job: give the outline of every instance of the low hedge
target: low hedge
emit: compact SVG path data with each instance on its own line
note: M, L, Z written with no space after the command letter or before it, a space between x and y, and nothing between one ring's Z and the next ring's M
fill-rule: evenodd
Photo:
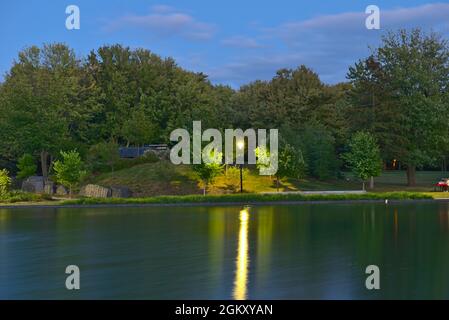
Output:
M39 194L31 193L20 191L12 191L7 194L3 196L0 196L0 203L5 203L26 202L36 202L52 200L52 196L45 194Z

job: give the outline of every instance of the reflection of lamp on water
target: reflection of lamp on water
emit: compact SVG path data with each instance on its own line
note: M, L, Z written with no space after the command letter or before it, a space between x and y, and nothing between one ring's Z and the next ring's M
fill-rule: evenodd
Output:
M243 193L243 176L242 172L243 164L240 164L240 192ZM245 145L244 140L240 140L238 141L237 142L237 147L239 150L243 150Z
M240 222L238 244L238 248L236 266L236 274L234 284L234 289L233 296L235 300L242 300L246 299L247 293L246 295L247 290L249 258L248 255L248 231L249 213L246 208L240 211Z

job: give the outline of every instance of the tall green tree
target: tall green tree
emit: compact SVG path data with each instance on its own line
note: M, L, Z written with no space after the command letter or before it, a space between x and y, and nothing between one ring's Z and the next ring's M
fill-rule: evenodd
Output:
M315 126L307 126L300 134L298 139L300 142L301 150L303 150L304 158L307 165L307 170L308 174L321 180L336 178L338 170L340 166L335 145L335 139L332 135L329 130L317 125Z
M125 120L123 124L121 134L125 140L128 147L130 144L140 146L154 142L153 143L157 141L157 129L152 121L145 112L145 110L141 107L137 107L136 110L131 110L129 118Z
M222 162L222 153L211 151L209 155L208 154L209 159L209 163L202 161L202 164L197 164L193 165L193 170L197 173L198 177L202 180L203 184L203 195L206 195L207 189L209 185L213 183L216 177L220 175L223 171L224 165L220 162Z
M73 187L77 186L82 180L86 173L84 169L84 164L79 154L75 149L71 151L67 152L62 151L60 152L62 159L55 161L54 166L55 173L57 181L63 185L69 188L70 197L72 197L72 193Z
M9 176L9 174L8 170L4 169L1 169L0 172L0 198L6 196L8 193L12 180Z
M348 164L355 176L356 176L362 180L362 189L365 190L365 182L366 180L380 175L382 167L382 162L379 148L373 135L367 132L360 131L353 136L349 144L349 152L342 155L343 158Z
M279 191L280 185L280 180L287 177L299 179L304 175L305 171L305 163L300 150L295 150L290 144L285 144L279 152L278 157L278 169L275 175L276 177L276 185L277 191Z
M21 179L25 179L36 174L37 166L35 160L35 158L30 154L26 153L19 158L17 165L18 170L17 174L17 178Z
M90 114L90 107L83 98L84 88L82 82L80 63L72 50L65 45L56 43L57 44L47 44L40 48L34 46L21 51L18 58L7 75L2 86L0 102L0 141L2 152L9 160L14 160L24 153L28 153L39 156L41 164L41 171L44 177L47 177L51 160L61 148L69 146L75 143L74 138L78 136L80 126Z
M101 142L92 146L91 146L87 154L87 162L89 167L91 171L97 172L102 170L106 167L110 168L111 172L114 172L114 167L120 162L119 146L117 143L111 142Z
M419 29L414 29L410 31L400 30L395 33L390 32L382 38L382 43L380 47L374 50L369 58L358 62L355 66L350 68L348 76L354 88L352 93L357 101L352 114L359 116L364 112L369 116L360 122L365 124L365 128L355 128L370 130L381 143L382 154L390 159L397 159L406 165L408 183L411 187L416 184L416 168L425 165L432 164L448 150L449 140L449 107L447 99L449 78L449 51L448 42L435 33L426 34Z

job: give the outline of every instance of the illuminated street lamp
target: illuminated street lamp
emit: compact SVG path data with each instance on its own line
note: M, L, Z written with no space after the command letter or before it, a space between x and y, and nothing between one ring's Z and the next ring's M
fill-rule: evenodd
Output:
M243 164L240 164L240 193L243 193L243 175L242 171L243 167ZM243 150L245 145L244 140L240 140L238 141L237 142L237 147L239 150Z

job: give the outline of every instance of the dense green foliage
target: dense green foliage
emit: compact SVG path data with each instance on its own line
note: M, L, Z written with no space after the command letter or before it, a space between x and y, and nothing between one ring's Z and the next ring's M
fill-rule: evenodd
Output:
M345 159L355 175L363 181L363 190L365 190L365 181L371 177L375 177L380 175L382 166L381 161L380 152L374 137L369 133L360 131L353 136L349 144L350 151L344 154L343 157Z
M9 178L9 174L8 170L5 169L1 169L0 172L0 197L3 197L7 195L12 181L10 177Z
M17 166L18 170L17 174L17 178L21 179L25 179L36 174L37 168L36 162L34 158L31 154L26 153L21 157L18 160Z
M86 174L86 171L84 171L84 164L78 152L74 150L67 152L61 151L62 160L55 161L54 166L55 173L57 182L61 183L63 185L68 187L70 192L70 197L72 194L72 188L78 184Z
M87 156L87 161L90 165L90 169L95 172L102 171L106 167L113 172L115 167L119 164L120 160L119 149L119 144L112 142L101 142L94 145L89 149Z
M193 165L193 169L201 180L203 181L204 188L203 189L203 194L206 195L208 185L213 183L214 179L223 172L224 165L221 164L222 160L222 153L216 152L211 151L207 156L209 157L208 161L204 161L204 157L202 163Z
M42 194L36 193L31 193L15 190L13 190L2 196L0 194L0 203L7 203L28 202L32 202L51 201L52 199L50 195L43 193Z
M396 33L389 33L383 37L382 46L373 51L372 55L365 60L359 61L355 66L350 68L348 76L353 86L352 99L351 121L355 130L368 130L374 134L379 142L384 158L396 159L407 165L409 185L415 185L415 169L420 166L434 164L436 160L447 154L448 149L449 117L448 95L449 91L449 51L448 42L433 33L427 35L416 29L410 32L403 30Z
M302 177L305 171L305 164L300 150L296 150L291 146L289 144L285 144L280 151L278 157L278 169L276 173L276 181L278 191L279 189L279 182L281 178L288 177L296 178L298 179Z
M314 71L303 65L293 69L280 69L270 81L257 80L236 90L226 86L213 85L203 73L190 72L181 68L170 58L162 58L145 49L132 49L118 45L104 46L90 52L87 57L77 57L68 46L59 43L28 47L20 52L0 87L0 165L14 171L17 165L23 177L31 173L23 171L17 163L22 154L29 154L40 162L38 173L46 177L51 173L54 161L61 151L77 149L91 171L112 171L131 163L118 159L117 146L139 145L151 143L169 143L169 133L176 128L191 129L192 121L201 119L203 128L257 128L278 128L281 135L281 146L288 145L296 152L286 154L279 175L297 177L305 174L322 180L337 178L342 168L341 155L349 149L348 142L352 134L362 130L371 133L378 142L383 162L396 160L407 167L409 184L414 185L415 168L425 166L436 166L449 152L449 53L447 41L432 33L426 34L417 29L386 34L380 46L372 51L370 56L357 62L348 72L348 83L325 85Z

